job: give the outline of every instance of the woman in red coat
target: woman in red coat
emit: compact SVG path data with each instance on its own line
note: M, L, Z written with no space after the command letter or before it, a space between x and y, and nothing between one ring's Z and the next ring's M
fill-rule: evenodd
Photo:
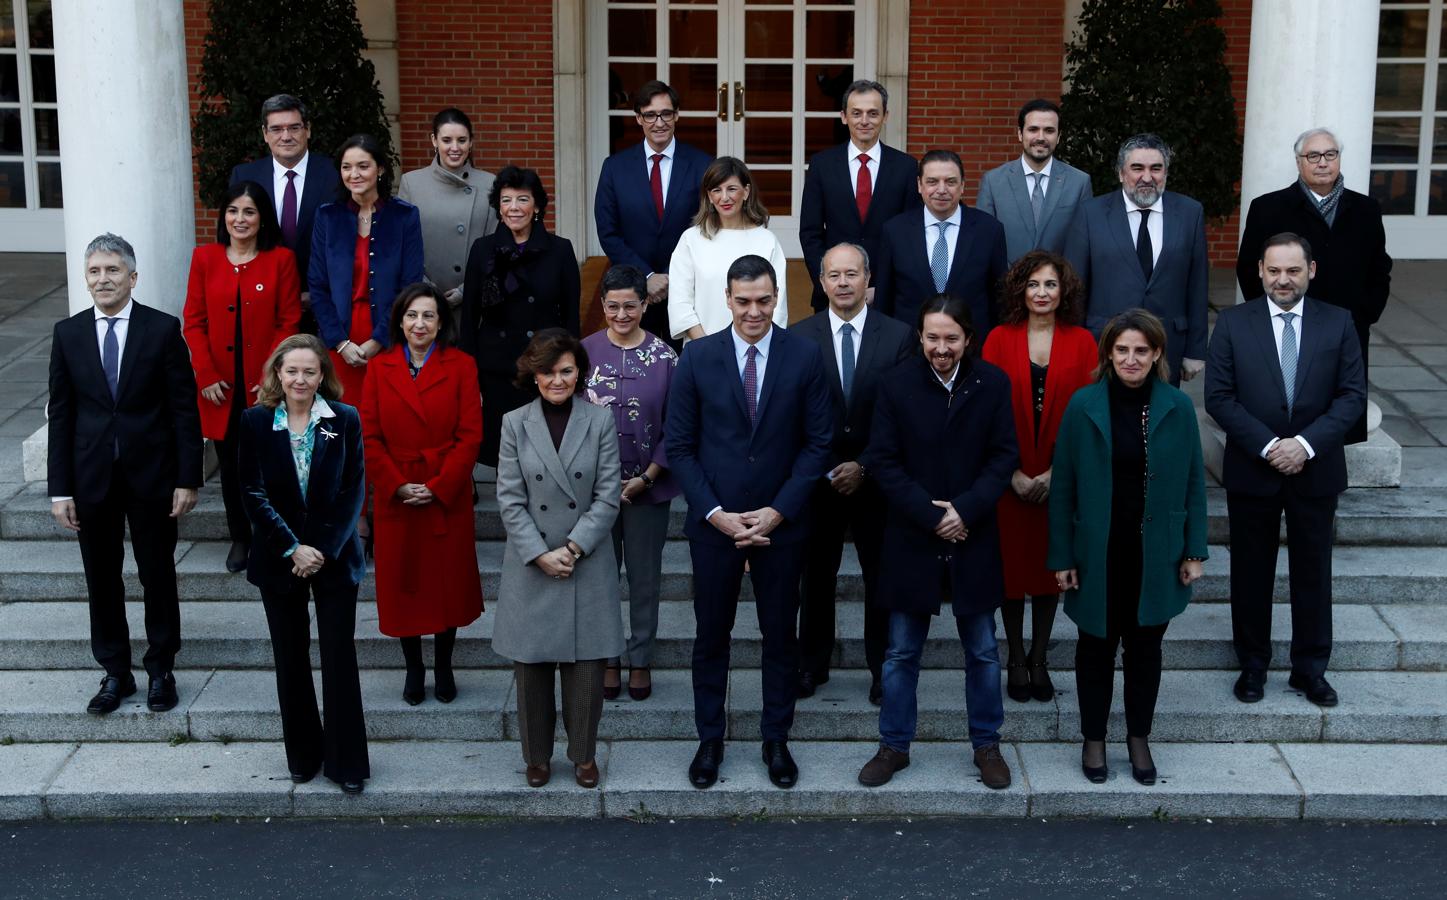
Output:
M441 293L431 285L419 282L403 289L392 306L389 331L392 347L373 358L367 366L361 408L367 477L373 488L375 579L380 631L400 638L407 669L403 698L413 706L423 701L425 676L420 635L434 634L434 695L440 702L450 702L458 695L450 663L457 628L472 623L482 613L482 593L475 548L472 471L482 439L481 402L473 357L453 347L453 321Z
M239 493L236 435L241 412L255 402L264 364L278 342L298 331L301 286L292 251L281 245L281 234L274 208L264 187L248 180L231 186L219 210L218 243L200 246L193 253L183 317L184 331L198 387L198 406L204 436L216 442L224 506L232 543L225 568L234 574L246 568L251 530Z
M1006 590L1002 614L1008 644L1007 693L1014 701L1049 700L1055 695L1045 659L1058 601L1054 572L1047 570L1048 506L1052 459L1057 432L1069 399L1077 389L1091 382L1096 360L1096 344L1090 333L1080 326L1080 281L1064 257L1037 249L1021 257L1005 276L1001 325L990 332L983 349L983 358L1005 371L1011 382L1012 405L1021 461L997 507ZM1024 596L1032 600L1032 643L1027 657L1023 641Z

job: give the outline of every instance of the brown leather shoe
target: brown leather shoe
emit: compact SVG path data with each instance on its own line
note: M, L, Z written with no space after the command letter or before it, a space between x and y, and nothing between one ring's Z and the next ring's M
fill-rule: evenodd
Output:
M539 766L529 765L526 770L526 779L529 786L535 788L539 788L546 785L550 781L551 771L550 764L546 763Z
M1009 787L1011 783L1011 775L1010 770L1000 751L998 744L992 744L975 750L973 760L975 765L979 771L982 783L987 787L993 789L1003 789Z
M596 788L599 782L599 771L594 760L584 764L575 766L575 781L581 787L590 789Z
M911 761L907 752L900 752L886 746L881 745L876 755L864 765L858 776L859 784L868 787L877 787L888 783L894 774L908 767Z

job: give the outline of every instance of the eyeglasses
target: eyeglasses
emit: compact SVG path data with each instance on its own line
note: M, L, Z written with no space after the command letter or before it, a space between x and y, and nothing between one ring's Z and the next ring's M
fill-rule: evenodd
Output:
M1340 156L1340 151L1336 149L1325 151L1316 151L1300 154L1300 158L1306 159L1309 163L1316 164L1324 160L1329 162L1337 160Z
M295 136L301 134L306 127L305 123L296 123L289 125L274 125L266 126L265 130L269 134L275 136L279 136L283 134L289 134Z
M642 307L642 303L632 302L626 302L622 304L612 303L607 303L603 304L604 312L608 315L615 315L621 312L626 312L631 315L637 313Z
M660 111L650 111L639 113L645 123L652 124L661 119L665 124L673 122L677 116L677 112L671 109Z

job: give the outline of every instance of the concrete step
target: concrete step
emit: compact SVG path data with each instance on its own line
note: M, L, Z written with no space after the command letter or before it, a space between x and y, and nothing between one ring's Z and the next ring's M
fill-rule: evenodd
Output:
M1335 546L1333 594L1338 603L1447 603L1447 547ZM87 595L77 544L69 540L0 540L0 600L83 600ZM243 575L227 574L223 564L230 545L219 541L179 542L176 553L183 597L195 600L251 600L258 595ZM664 546L661 591L663 600L689 600L692 596L692 571L687 542L673 541ZM1214 544L1194 596L1198 602L1217 602L1229 598L1230 552L1223 546ZM496 596L505 543L486 540L475 545L486 598ZM837 589L842 600L861 600L863 588L858 561L852 546L846 546ZM1278 600L1288 597L1287 554L1281 553L1274 591ZM126 590L139 594L140 586L129 550L125 566ZM376 596L370 575L361 586L362 599Z
M1342 603L1334 607L1335 643L1331 663L1333 670L1447 670L1447 604L1385 604L1378 606ZM82 669L92 667L88 605L79 601L0 603L0 669ZM260 601L254 599L233 601L183 601L181 665L196 668L266 668L272 664L270 639ZM1167 630L1164 649L1166 667L1172 669L1232 668L1235 664L1229 606L1218 603L1192 604ZM681 601L663 601L653 666L662 669L690 667L695 626L692 605ZM359 603L356 642L360 665L369 668L396 668L404 665L396 639L378 633L375 603ZM835 666L847 669L864 669L863 603L847 600L837 606ZM491 651L490 642L495 615L490 610L460 633L454 661L459 668L509 668L510 662ZM961 668L964 662L951 617L935 617L922 661L926 668ZM737 617L731 657L737 667L760 666L761 642L753 603L744 602ZM1050 658L1057 669L1068 670L1074 658L1077 629L1066 616L1059 614L1052 632ZM1289 659L1290 609L1285 604L1273 606L1274 657L1279 663ZM135 660L145 653L144 608L139 601L126 604ZM997 626L1005 659L1003 627Z
M1344 493L1339 504L1336 540L1339 545L1437 546L1447 544L1447 488L1415 488L1411 489L1357 489ZM28 485L0 503L0 538L11 540L55 539L69 536L53 520L44 484ZM195 541L230 540L217 482L208 483L195 510L180 522L181 539ZM479 540L501 540L505 538L491 484L480 483L475 518L476 534ZM1208 488L1209 536L1212 542L1225 544L1228 538L1225 491L1219 487ZM687 503L680 497L673 501L669 535L676 540L682 539Z
M601 785L592 791L575 786L561 746L554 752L554 780L541 790L525 787L519 750L513 741L372 741L369 750L372 777L363 795L347 796L321 776L304 786L290 783L281 746L276 743L49 743L0 746L0 819L180 817L297 817L467 816L631 818L734 817L1088 816L1114 819L1157 817L1282 819L1433 820L1447 817L1447 750L1439 745L1162 743L1154 748L1159 783L1147 788L1131 780L1123 743L1108 747L1109 778L1104 785L1089 784L1080 773L1076 742L1006 745L1002 748L1013 775L1011 787L993 792L979 783L968 743L919 743L912 748L911 765L881 789L860 787L856 774L877 748L873 742L791 742L801 771L798 787L788 791L771 787L753 742L733 742L726 747L719 784L707 791L692 790L684 774L697 744L681 741L603 741L597 751Z
M1167 671L1163 678L1152 737L1155 742L1240 741L1411 743L1447 743L1447 673L1339 672L1330 676L1343 700L1337 708L1321 710L1287 687L1285 673L1274 673L1262 703L1241 705L1231 693L1234 671ZM180 671L177 679L182 702L164 715L145 711L143 690L108 717L93 717L83 710L98 681L94 671L0 671L0 737L26 742L57 741L277 740L281 734L271 670ZM412 708L401 699L402 673L394 670L365 670L361 678L369 735L382 740L510 740L519 735L511 671L467 670L459 672L459 697L449 705L430 699ZM691 675L680 669L654 672L654 695L641 703L622 698L606 703L599 734L606 740L689 740L695 737ZM836 673L815 696L798 702L791 736L798 741L876 740L879 711L867 702L868 672L847 669ZM1057 676L1058 697L1048 703L1007 701L1003 738L1021 742L1071 741L1080 735L1073 677L1067 671ZM919 741L968 741L963 674L957 671L932 670L922 673L918 694ZM760 670L742 668L731 673L728 706L729 739L757 741L762 704ZM1118 674L1110 733L1124 736L1122 690Z

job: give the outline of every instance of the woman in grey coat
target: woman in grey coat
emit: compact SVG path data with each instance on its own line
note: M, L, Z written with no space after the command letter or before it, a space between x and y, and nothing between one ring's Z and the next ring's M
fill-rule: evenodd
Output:
M588 371L588 356L580 341L561 328L540 330L518 361L518 386L540 395L530 403L507 414L502 421L496 493L507 538L496 610L493 650L514 662L522 748L529 786L540 787L548 782L557 714L553 690L555 668L561 672L563 719L577 784L591 789L599 782L594 750L602 707L604 662L623 651L619 581L611 535L619 510L621 471L613 415L607 409L573 399L583 371Z
M429 166L403 173L397 196L418 207L420 212L426 279L442 291L454 313L460 308L466 260L473 242L495 230L499 220L488 201L495 175L473 168L470 162L472 127L470 120L461 110L450 107L437 112L432 121L431 140L436 155Z

